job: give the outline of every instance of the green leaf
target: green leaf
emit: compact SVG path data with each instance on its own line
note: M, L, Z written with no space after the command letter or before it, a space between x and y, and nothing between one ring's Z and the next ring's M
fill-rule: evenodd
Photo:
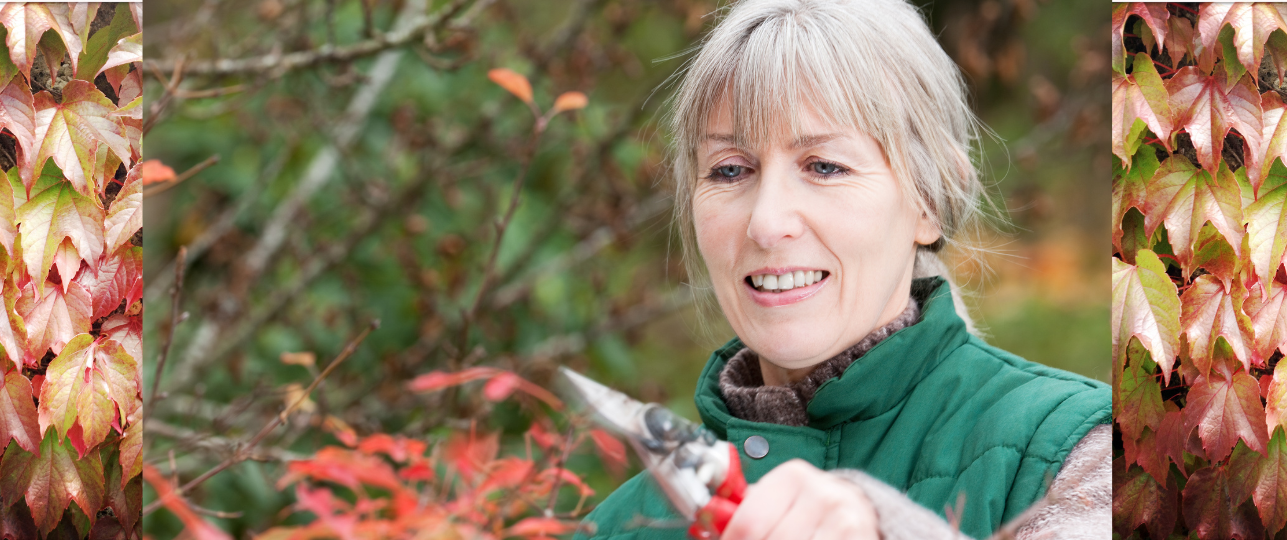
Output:
M1243 309L1247 294L1246 288L1236 279L1231 286L1224 285L1212 273L1198 277L1181 296L1182 310L1180 320L1181 328L1190 346L1190 355L1199 366L1209 363L1214 354L1216 339L1224 338L1230 347L1232 355L1242 362L1245 371L1250 371L1250 363L1253 359L1254 335L1251 321Z
M1172 113L1167 86L1163 82L1148 56L1141 52L1137 57L1134 72L1128 76L1114 76L1112 93L1114 114L1112 122L1114 153L1120 157L1127 167L1131 167L1131 157L1136 151L1141 130L1137 128L1137 120L1143 120L1148 128L1161 140L1164 147L1171 151L1170 136L1173 130Z
M1179 349L1179 321L1180 303L1175 286L1169 279L1161 262L1151 250L1140 250L1136 256L1137 265L1130 265L1113 258L1112 297L1113 354L1115 359L1123 359L1126 346L1132 337L1138 338L1161 368L1164 380L1169 382L1170 373Z
M70 441L59 442L54 433L46 433L38 455L23 450L14 442L4 452L0 467L0 493L6 506L12 504L21 498L26 502L41 533L46 534L56 526L61 519L64 511L73 500L87 516L93 516L103 507L105 478L101 461L97 453L93 452L81 459L76 458Z
M89 37L86 46L79 59L79 64L76 69L75 78L92 82L97 75L103 71L111 50L117 45L118 40L138 31L128 10L123 5L119 5L115 12L111 23L106 27L100 29Z
M39 168L51 157L78 192L87 197L94 197L101 188L102 174L97 165L107 157L98 153L112 151L123 163L131 163L130 142L124 127L115 116L119 109L89 81L72 80L63 89L62 102L57 102L47 91L36 94L34 101L37 114L35 137L39 144L35 167Z
M7 446L11 440L27 452L35 452L40 444L41 437L38 428L38 419L30 381L15 367L11 367L0 377L4 386L0 386L0 445Z
M1145 207L1147 198L1147 184L1156 172L1159 166L1154 148L1148 145L1143 145L1134 155L1128 171L1121 175L1114 178L1112 201L1113 223L1113 240L1114 246L1121 250L1124 231L1122 224L1126 214L1131 208L1141 209Z
M1141 357L1133 359L1122 375L1119 393L1119 407L1116 407L1118 422L1121 427L1123 438L1139 439L1146 427L1155 430L1159 427L1165 413L1158 383L1151 372L1143 368L1143 361L1148 352L1139 346L1137 354Z
M1196 167L1182 155L1173 155L1162 163L1148 186L1148 198L1143 212L1146 218L1146 233L1151 237L1158 225L1165 225L1172 248L1186 276L1193 273L1193 245L1205 223L1210 222L1239 254L1244 232L1242 221L1241 192L1233 173L1221 162L1215 177Z
M115 341L108 340L97 342L88 334L80 334L71 340L59 355L48 365L45 382L42 386L39 410L39 420L42 431L52 425L60 436L65 436L75 423L80 423L86 448L93 448L105 439L118 412L121 419L129 418L137 405L135 397L138 392L138 365Z
M92 266L96 265L104 250L103 212L94 199L78 192L67 182L58 182L42 190L34 191L29 201L18 208L16 212L24 264L31 279L38 284L37 290L42 291L49 269L64 238L69 239L83 260ZM61 276L64 292L74 276Z

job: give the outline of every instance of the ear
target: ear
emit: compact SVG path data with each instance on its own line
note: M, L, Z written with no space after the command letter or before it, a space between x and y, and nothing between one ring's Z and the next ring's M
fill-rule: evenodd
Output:
M917 244L927 246L935 243L942 237L941 230L936 221L929 216L927 212L922 212L917 221L915 235L914 239Z

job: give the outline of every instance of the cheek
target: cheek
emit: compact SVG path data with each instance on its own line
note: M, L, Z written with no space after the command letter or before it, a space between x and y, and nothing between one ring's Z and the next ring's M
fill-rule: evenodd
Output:
M695 234L700 254L709 267L717 267L722 268L730 264L735 256L736 247L740 244L740 239L745 236L745 220L739 218L732 205L721 205L715 201L695 196L693 206Z

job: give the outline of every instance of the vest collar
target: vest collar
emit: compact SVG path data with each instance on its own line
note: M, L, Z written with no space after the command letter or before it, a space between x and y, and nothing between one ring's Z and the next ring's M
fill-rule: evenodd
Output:
M922 320L889 336L848 367L843 373L822 383L808 406L809 427L826 430L845 422L866 420L887 412L901 402L920 381L939 364L946 355L964 343L969 337L965 324L956 314L949 287L941 277L915 279L910 293L922 306ZM699 381L695 398L697 408L704 424L722 438L727 438L727 426L732 418L719 388L719 376L730 358L745 346L737 337L711 354Z

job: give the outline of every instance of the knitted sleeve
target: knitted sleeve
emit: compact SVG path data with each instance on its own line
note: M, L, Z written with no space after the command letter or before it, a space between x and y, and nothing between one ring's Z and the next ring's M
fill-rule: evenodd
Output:
M1089 431L1069 454L1045 497L1023 514L993 535L993 539L1041 540L1054 539L1085 540L1111 537L1112 474L1111 429L1110 425L1100 425ZM896 489L860 471L840 468L831 473L857 484L866 494L878 516L882 540L964 540L968 538L936 514L918 504Z

